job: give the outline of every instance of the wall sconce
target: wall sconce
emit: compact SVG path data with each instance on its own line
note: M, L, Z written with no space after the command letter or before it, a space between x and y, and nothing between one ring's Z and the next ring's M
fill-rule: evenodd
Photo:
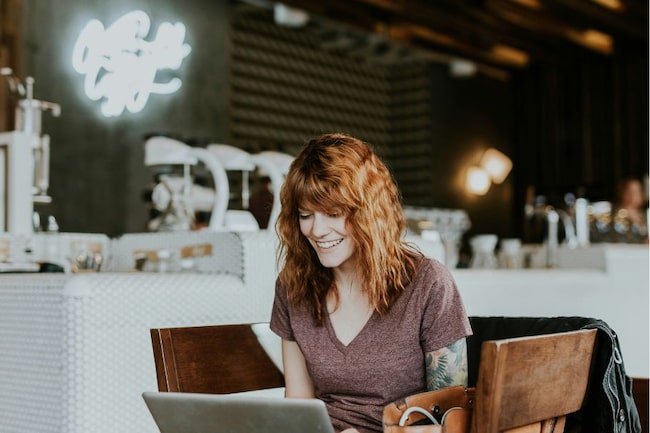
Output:
M503 153L491 147L490 149L486 150L481 160L481 166L488 174L492 182L498 184L502 183L512 169L512 161Z
M512 161L504 154L496 149L490 148L483 155L480 162L480 166L470 166L466 171L466 177L465 186L467 191L476 195L485 195L489 189L492 183L499 184L503 182L508 175L512 168Z
M485 195L489 189L491 184L490 177L486 170L480 167L472 166L467 169L466 176L466 187L467 191L476 195Z

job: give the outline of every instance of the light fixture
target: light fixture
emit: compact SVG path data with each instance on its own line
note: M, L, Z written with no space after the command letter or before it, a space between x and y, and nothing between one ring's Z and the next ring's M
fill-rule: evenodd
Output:
M614 49L614 41L611 35L592 29L582 31L574 30L567 30L565 35L576 43L599 53L608 55L613 53Z
M474 62L464 59L454 58L449 62L449 66L450 74L454 77L460 78L464 78L471 77L475 75L477 71L477 66Z
M135 114L143 109L151 94L170 94L176 92L181 86L181 80L175 76L163 82L157 79L157 70L178 70L184 59L191 51L191 47L185 42L186 28L182 23L162 22L156 31L154 40L146 40L151 28L150 17L144 11L138 10L126 14L106 28L99 20L93 19L81 31L73 49L72 65L75 70L84 76L84 91L91 100L102 100L101 107L102 114L107 117L121 115L125 109Z
M473 194L478 195L485 195L489 189L491 184L490 177L487 171L481 167L473 166L469 166L466 171L466 187L467 191Z
M465 175L465 187L468 192L477 195L485 195L489 189L492 183L499 184L505 180L512 168L512 161L503 153L493 148L489 148L482 155L479 166L474 165L467 168Z
M309 14L301 9L290 7L282 3L274 3L274 20L276 24L283 26L295 28L303 27L309 22Z
M543 7L540 1L538 0L511 0L514 2L531 9L537 10L541 10Z
M498 184L502 183L508 175L512 168L512 161L503 153L493 148L486 150L481 160L480 166L488 173L489 177L493 183Z
M497 44L491 47L491 54L496 58L503 62L505 62L514 66L522 68L528 65L530 58L526 52L513 47L501 44Z
M622 11L624 8L624 6L620 0L594 0L592 1L596 3L603 7L613 10L618 11Z

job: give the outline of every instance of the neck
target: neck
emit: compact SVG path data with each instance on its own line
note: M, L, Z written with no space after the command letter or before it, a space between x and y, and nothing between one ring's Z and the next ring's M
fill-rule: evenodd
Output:
M361 293L361 283L356 272L346 272L339 268L334 269L334 283L335 283L340 296L345 296L352 293Z
M363 287L356 274L335 274L334 286L327 296L327 306L329 314L333 314L340 309L348 310L351 308L358 312L362 311L368 316L373 310L367 293L363 291Z

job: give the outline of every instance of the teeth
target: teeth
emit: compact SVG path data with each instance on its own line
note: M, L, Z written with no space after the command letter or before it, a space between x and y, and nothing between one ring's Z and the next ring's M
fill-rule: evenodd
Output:
M320 249L321 248L326 249L331 248L339 244L343 241L343 239L339 239L337 240L325 242L316 242L316 243Z

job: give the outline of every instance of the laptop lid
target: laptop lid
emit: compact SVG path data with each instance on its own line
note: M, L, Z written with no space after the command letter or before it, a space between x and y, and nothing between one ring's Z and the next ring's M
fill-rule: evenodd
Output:
M244 395L238 394L207 394L160 392L144 392L143 397L161 433L249 433L257 431L268 433L335 433L324 403L317 399L295 399Z

